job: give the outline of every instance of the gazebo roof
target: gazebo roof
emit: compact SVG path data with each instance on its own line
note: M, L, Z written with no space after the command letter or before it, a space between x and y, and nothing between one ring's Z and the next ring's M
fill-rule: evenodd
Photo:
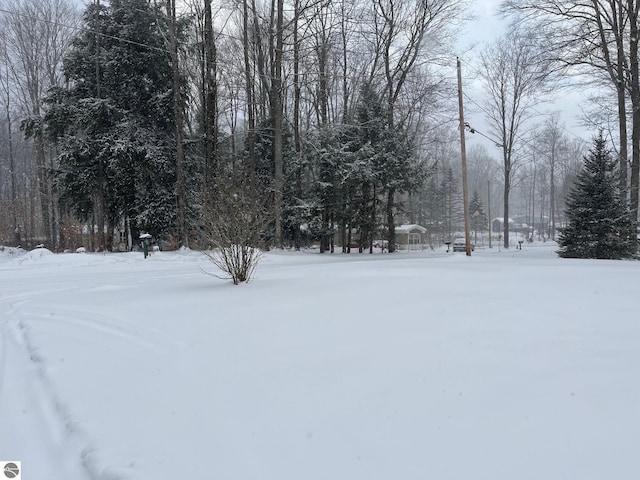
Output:
M397 233L403 234L416 233L426 233L427 229L421 225L415 224L406 224L402 225L396 226L395 231Z

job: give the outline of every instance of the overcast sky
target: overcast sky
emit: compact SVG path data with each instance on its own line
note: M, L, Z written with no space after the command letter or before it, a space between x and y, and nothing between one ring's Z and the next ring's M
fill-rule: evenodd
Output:
M501 18L498 14L498 8L502 0L476 0L472 5L474 19L468 23L458 43L458 53L462 59L463 81L463 89L465 93L465 120L480 132L490 135L490 128L487 124L485 115L477 104L482 105L486 100L486 95L482 88L481 83L476 79L477 75L478 57L481 50L501 35L506 30L507 20ZM581 102L584 97L584 92L577 92L563 91L561 95L549 102L541 104L535 108L540 114L539 122L544 121L544 115L556 111L561 112L561 121L564 125L566 134L572 139L578 137L588 140L593 136L594 132L582 126L579 118ZM499 155L500 151L489 141L478 135L467 135L467 147L478 143L484 145L493 154Z

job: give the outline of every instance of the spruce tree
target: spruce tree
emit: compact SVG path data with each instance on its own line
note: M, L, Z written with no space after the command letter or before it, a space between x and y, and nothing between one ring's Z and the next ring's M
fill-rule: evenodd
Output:
M323 227L314 229L326 239L333 234L332 225L338 225L344 245L350 243L349 232L359 232L361 251L363 246L371 246L375 236L382 235L381 215L384 210L383 198L390 189L398 193L414 193L432 172L421 163L411 136L402 124L390 125L388 107L372 85L366 84L361 87L360 95L354 109L340 128L324 129L319 135L315 148L310 152L319 164L315 182L317 190L317 214L322 216L322 221L310 222ZM389 217L385 212L390 252L394 250ZM329 246L321 244L321 252Z
M68 86L51 91L47 100L48 108L46 119L49 134L57 143L60 166L55 178L61 193L61 201L81 220L97 219L99 233L123 218L129 218L134 231L147 231L157 236L169 234L174 227L176 205L175 194L176 172L174 153L176 148L173 106L173 86L170 54L166 49L163 31L167 29L167 20L162 10L144 0L111 0L108 6L89 4L84 15L85 29L78 34L62 64ZM101 248L110 248L109 240L101 239Z
M601 133L595 140L592 148L584 161L584 167L577 177L576 183L568 196L566 208L567 226L561 229L559 240L560 249L557 253L562 257L575 258L618 259L630 257L635 253L631 239L632 231L628 207L620 192L618 182L617 162L613 160Z

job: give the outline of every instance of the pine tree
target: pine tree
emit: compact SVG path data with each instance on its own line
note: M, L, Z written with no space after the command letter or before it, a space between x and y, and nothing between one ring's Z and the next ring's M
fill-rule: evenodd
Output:
M617 165L607 148L601 133L594 141L594 145L585 159L584 167L577 177L576 184L569 194L566 207L567 226L561 229L559 240L560 249L557 253L562 257L574 258L618 259L631 257L634 253L631 225L628 206L619 191Z
M470 226L474 233L475 240L477 243L477 232L487 229L488 221L486 213L484 212L482 203L480 199L478 191L474 190L469 204Z
M89 4L84 16L86 27L74 40L63 64L67 87L53 90L47 99L48 109L46 120L49 135L57 141L60 165L56 180L61 192L61 200L81 220L97 219L98 232L105 232L105 225L112 226L119 218L129 218L134 229L147 231L157 236L169 233L174 228L176 207L175 122L173 107L173 81L170 57L162 32L167 30L167 19L161 9L144 0L111 0L108 6ZM101 238L101 248L110 248L108 239Z
M384 212L387 234L389 253L395 252L395 213L399 206L394 199L395 194L415 193L432 172L421 162L416 153L416 146L405 125L400 122L393 122L388 105L370 84L364 84L361 90L359 99L356 106L354 131L355 143L359 145L355 152L357 169L362 176L361 192L363 197L361 212L364 214L359 222L368 235L373 234L375 229L376 204L381 203L377 197L381 195L386 196L385 205L380 209Z
M325 251L329 246L327 242L333 234L333 225L338 225L343 245L351 243L350 232L359 232L360 247L371 246L374 237L382 233L383 196L391 189L398 193L415 192L431 172L420 163L411 137L402 124L390 125L388 107L371 85L365 84L361 89L359 98L352 113L341 128L325 128L318 135L317 144L310 153L318 164L316 175L316 213L323 218L311 222L317 226L313 229L322 236L321 251ZM387 232L391 231L388 217L385 213ZM389 238L389 252L393 251L393 240Z

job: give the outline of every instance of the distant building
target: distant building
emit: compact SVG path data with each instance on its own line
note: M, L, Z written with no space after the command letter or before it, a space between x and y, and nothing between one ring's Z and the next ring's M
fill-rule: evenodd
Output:
M492 229L491 227L492 232L497 233L503 232L504 228L504 217L497 217L492 220ZM513 219L510 218L508 219L510 230L515 226L515 223Z
M405 225L400 225L395 228L397 246L401 249L412 250L421 250L425 241L426 228L420 225L414 224L403 224Z

